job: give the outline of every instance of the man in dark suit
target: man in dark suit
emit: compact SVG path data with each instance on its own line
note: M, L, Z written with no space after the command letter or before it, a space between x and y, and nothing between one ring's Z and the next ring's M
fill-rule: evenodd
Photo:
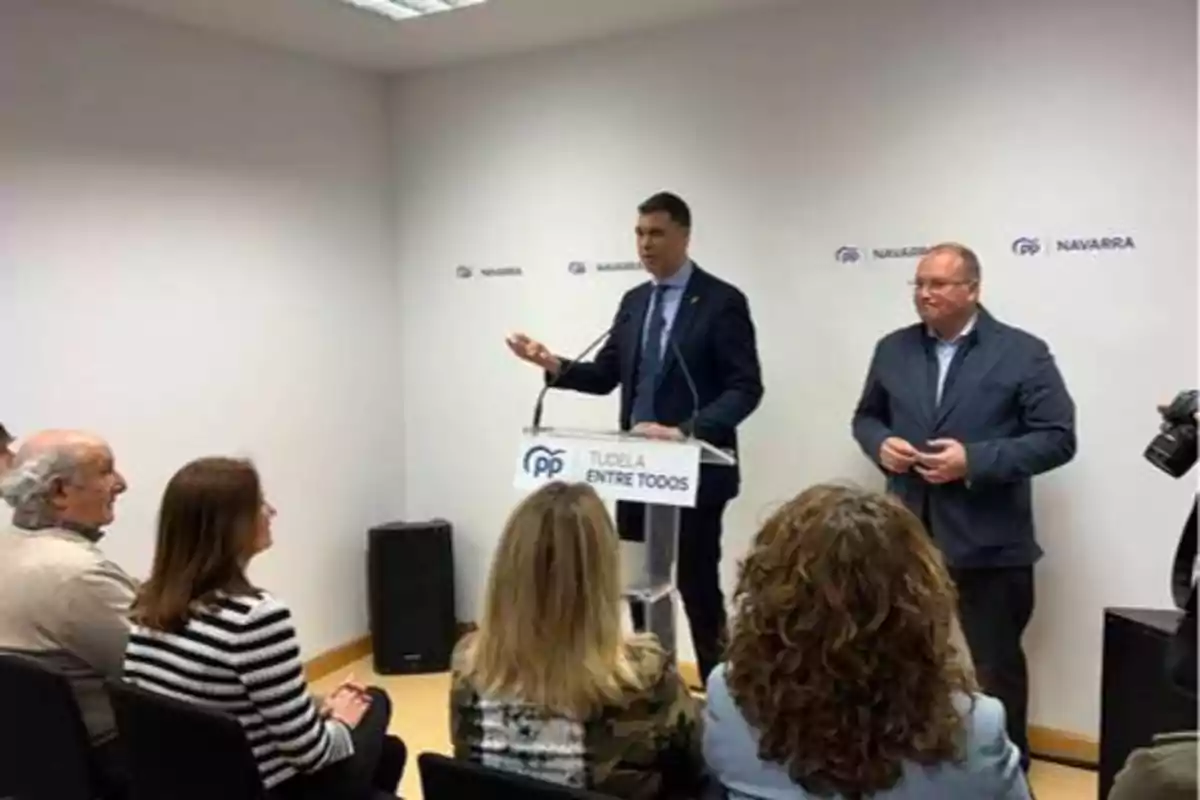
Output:
M509 346L517 356L544 369L546 380L559 388L603 396L620 387L620 428L674 441L693 436L720 448L737 450L736 427L756 409L763 394L755 331L743 292L697 267L688 256L692 214L684 201L671 193L659 193L640 204L636 232L639 256L652 279L628 291L621 300L612 334L591 362L569 362L521 333L508 338ZM720 542L725 505L740 492L740 472L737 467L701 466L696 508L682 510L678 548L677 583L687 614L702 681L719 661L726 622L724 599L719 583ZM617 526L625 540L641 540L643 505L620 502L617 512ZM689 387L684 366L694 381L699 406Z
M888 474L888 490L901 498L924 522L945 556L960 595L960 620L984 689L1006 703L1009 736L1021 750L1023 766L1028 767L1027 713L1028 679L1021 639L1034 607L1033 565L1043 554L1035 539L1030 478L1071 461L1076 449L1074 404L1046 344L1035 336L997 321L979 303L981 270L977 256L967 247L953 243L934 246L920 261L913 284L915 305L922 322L891 333L878 342L853 420L853 434L866 454Z

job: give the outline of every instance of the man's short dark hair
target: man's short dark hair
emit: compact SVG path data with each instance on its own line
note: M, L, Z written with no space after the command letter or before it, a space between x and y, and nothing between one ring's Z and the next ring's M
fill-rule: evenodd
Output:
M640 204L638 208L639 214L646 215L661 212L666 213L672 221L689 230L691 226L691 211L686 202L678 196L669 192L660 192L653 195Z
M951 252L957 255L961 260L967 279L972 282L977 283L981 282L981 268L980 261L976 253L970 248L958 242L944 242L935 245L929 249L928 253L941 252Z
M0 447L6 447L14 441L14 436L13 438L1 422L0 425Z

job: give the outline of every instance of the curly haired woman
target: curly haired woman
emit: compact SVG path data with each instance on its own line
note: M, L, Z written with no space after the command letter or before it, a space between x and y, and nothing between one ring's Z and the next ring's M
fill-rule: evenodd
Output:
M807 490L781 508L765 523L740 571L728 660L710 675L703 744L706 762L734 798L812 798L879 799L996 798L1002 800L1027 800L1030 796L1017 750L1005 733L1005 711L1000 701L981 694L954 646L956 595L943 562L918 519L892 498L852 488L820 486Z

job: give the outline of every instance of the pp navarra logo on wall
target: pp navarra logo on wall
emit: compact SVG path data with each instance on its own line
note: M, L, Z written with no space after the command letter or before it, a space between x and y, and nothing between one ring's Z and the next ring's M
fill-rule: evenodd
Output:
M505 266L493 268L483 268L479 271L482 277L519 277L523 275L523 268L516 266Z
M597 262L595 269L598 272L615 272L638 271L642 269L642 264L638 261L621 261L619 262Z
M504 277L519 277L524 274L523 268L516 266L486 267L477 269L470 266L461 265L456 268L455 273L458 278L463 279L469 279L473 277L477 274L481 277L487 278Z
M553 449L543 445L535 445L527 450L523 459L523 469L529 475L535 478L552 479L564 471L565 465L563 456L565 451L561 449Z
M1035 255L1042 251L1041 241L1037 238L1025 237L1019 237L1011 244L1011 249L1014 254L1024 256Z
M597 262L573 261L568 264L568 272L574 275L582 275L590 271L599 273L638 271L642 270L642 264L638 261L601 261Z
M1123 251L1136 249L1136 243L1131 235L1111 235L1077 238L1021 236L1011 240L1010 249L1012 254L1021 257L1069 253ZM851 265L867 261L917 259L929 252L930 245L866 248L854 246L841 246L834 251L834 259L838 264ZM981 251L980 256L985 259L990 255L987 251Z
M1134 250L1136 246L1132 236L1109 236L1103 237L1060 239L1056 240L1055 247L1056 252L1110 251L1115 250Z
M899 247L862 248L855 246L843 246L834 251L834 260L841 264L854 264L867 260L877 261L884 260L917 258L928 252L929 247L925 245L911 246Z
M873 248L871 251L871 257L876 260L918 258L926 254L929 250L929 246L923 245L918 246L893 247L885 248Z
M1019 237L1012 242L1011 249L1014 254L1020 256L1030 256L1039 254L1093 252L1131 250L1137 248L1133 237L1125 235L1079 238L1054 238L1048 240L1053 242L1053 248L1044 247L1041 238L1033 237Z
M851 264L856 263L862 259L862 252L859 248L851 246L842 246L835 251L835 260L840 263Z

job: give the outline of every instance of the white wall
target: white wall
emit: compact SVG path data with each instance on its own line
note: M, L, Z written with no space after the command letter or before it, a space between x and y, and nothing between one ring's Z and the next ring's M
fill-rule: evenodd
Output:
M456 523L460 616L474 616L497 532L518 494L509 488L516 437L527 420L540 377L508 357L501 338L519 328L570 354L607 325L620 293L641 278L633 273L569 275L568 261L630 258L635 204L660 187L678 190L694 205L694 258L747 291L760 334L766 386L765 403L744 427L745 492L727 516L726 586L757 522L774 504L815 481L845 477L880 483L849 437L849 419L875 339L913 319L906 284L913 260L835 264L838 246L898 247L954 237L976 246L984 260L986 302L999 317L1048 339L1078 404L1079 456L1073 464L1036 482L1037 514L1046 557L1039 568L1037 615L1029 635L1035 723L1097 735L1102 607L1168 603L1168 568L1194 482L1174 482L1145 463L1140 453L1157 428L1155 402L1196 383L1196 6L1187 0L1124 3L1090 0L909 0L885 4L858 0L802 6L656 34L421 75L398 82L394 89L399 273L405 304L402 333L408 516L446 515ZM1015 237L1065 238L1132 234L1134 251L1017 257L1009 248ZM615 420L616 400L555 396L548 404L548 421L604 425ZM523 267L521 278L455 278L458 264Z
M1167 603L1168 564L1193 481L1170 482L1139 455L1156 424L1154 403L1196 379L1195 5L1183 0L1125 3L1070 0L847 2L779 11L417 76L395 84L391 119L380 81L105 11L40 0L0 0L0 340L5 344L0 419L19 431L55 424L94 427L110 437L132 485L106 547L135 574L149 567L154 513L164 480L186 459L209 452L255 456L280 511L276 548L256 565L255 577L294 604L305 648L313 652L361 634L363 530L383 517L445 515L456 523L460 616L473 618L501 519L517 498L509 474L517 430L526 423L539 377L506 356L502 336L519 327L570 353L603 328L635 273L568 275L568 261L629 259L634 204L660 187L680 191L695 207L697 261L746 289L759 328L768 395L744 430L745 493L727 515L726 586L757 522L774 504L814 481L846 477L879 482L849 438L848 420L874 340L912 317L905 285L912 260L836 264L838 246L891 247L954 237L972 243L985 258L986 301L999 316L1048 338L1079 404L1080 454L1073 464L1038 481L1038 514L1047 557L1040 567L1038 612L1030 634L1036 723L1096 734L1101 610L1106 605ZM1132 234L1134 252L1015 257L1009 247L1016 236L1067 237ZM555 395L548 420L611 425L616 401ZM456 265L523 267L522 278L455 278Z
M105 547L133 573L145 575L153 552L154 513L170 473L192 457L215 453L250 454L261 467L271 500L279 507L275 549L256 562L252 576L293 605L304 649L310 656L366 631L362 554L367 526L402 510L400 407L395 352L398 295L390 258L391 196L386 86L378 79L267 54L107 10L91 11L39 0L4 0L0 7L0 333L4 362L0 388L0 419L17 433L45 426L85 426L109 436L130 486Z

